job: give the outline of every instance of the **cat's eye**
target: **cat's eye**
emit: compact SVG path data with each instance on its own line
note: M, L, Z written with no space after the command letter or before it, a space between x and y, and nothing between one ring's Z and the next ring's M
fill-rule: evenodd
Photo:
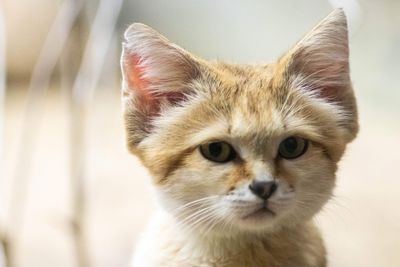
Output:
M201 153L203 157L211 161L217 162L220 163L224 163L232 160L236 158L236 153L235 151L230 144L220 141L215 141L217 142L213 142L202 144L199 148Z
M280 157L287 159L294 159L299 157L305 153L307 151L308 147L308 140L295 136L291 136L282 141L279 146L278 152Z

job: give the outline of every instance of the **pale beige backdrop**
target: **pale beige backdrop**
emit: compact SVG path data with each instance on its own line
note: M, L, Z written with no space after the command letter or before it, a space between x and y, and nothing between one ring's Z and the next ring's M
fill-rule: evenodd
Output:
M149 187L149 176L134 157L129 155L125 147L118 85L113 82L118 74L117 64L121 32L130 22L140 21L157 28L172 40L203 57L242 62L259 62L273 60L319 20L329 13L332 7L328 1L280 1L276 0L234 1L160 1L133 0L126 1L104 77L111 81L100 84L90 104L85 137L86 142L87 234L93 267L127 267L132 248L152 213L153 202ZM400 267L400 177L399 173L400 159L400 91L399 85L400 63L400 2L393 0L375 1L371 0L353 1L340 1L347 5L351 14L351 69L360 111L361 131L357 140L351 144L340 165L337 184L336 196L317 218L326 240L331 267ZM26 194L27 203L23 227L20 232L18 267L66 267L77 266L68 221L71 215L71 191L69 164L69 130L70 109L66 95L55 82L42 105L43 113L35 146L28 190ZM17 153L22 129L24 104L26 99L26 83L48 26L60 1L44 0L5 0L3 13L8 17L9 83L5 107L5 160L0 183L2 215L6 208L16 168L24 168L24 162L17 162Z

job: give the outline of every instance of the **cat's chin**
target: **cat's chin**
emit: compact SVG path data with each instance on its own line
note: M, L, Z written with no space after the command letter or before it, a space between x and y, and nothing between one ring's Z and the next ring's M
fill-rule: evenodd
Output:
M238 228L243 231L250 232L268 231L274 228L275 228L276 222L276 215L270 211L268 210L261 209L251 213L245 216L238 219L235 223L237 227Z
M272 218L276 216L276 215L273 211L266 207L262 207L258 209L257 209L242 217L241 220L245 221L249 221L260 222L267 220L271 220Z
M278 221L280 216L277 209L272 209L267 203L263 202L257 202L247 206L244 211L243 208L237 209L231 211L236 214L234 221L232 222L235 226L241 230L247 231L260 230L266 230L274 226Z

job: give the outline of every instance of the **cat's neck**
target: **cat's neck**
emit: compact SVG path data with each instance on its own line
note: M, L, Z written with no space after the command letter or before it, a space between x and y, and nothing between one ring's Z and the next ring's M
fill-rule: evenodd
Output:
M136 259L138 267L144 265L140 263L147 259L153 262L153 266L161 266L161 263L171 262L175 265L162 265L164 266L224 266L228 267L247 266L285 266L324 266L325 252L323 244L318 232L311 221L294 227L285 227L275 231L262 233L241 232L236 234L217 235L204 231L186 231L181 224L170 215L164 211L159 210L156 217L152 219L147 231L146 239L138 249L141 256ZM152 251L163 251L155 256Z
M285 247L290 249L301 240L302 243L308 239L307 235L314 235L315 228L312 222L308 222L291 226L271 228L261 232L240 231L225 233L212 232L208 229L200 228L189 230L185 229L182 225L169 214L164 214L166 223L175 237L183 247L181 249L192 251L196 251L207 255L212 254L217 257L224 256L228 254L233 255L237 253L242 253L246 250L255 250L260 248L264 250L271 250L271 254L277 248L281 249Z

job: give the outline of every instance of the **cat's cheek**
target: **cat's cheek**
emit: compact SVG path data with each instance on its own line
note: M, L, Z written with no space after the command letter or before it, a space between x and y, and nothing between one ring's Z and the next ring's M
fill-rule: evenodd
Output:
M335 177L336 163L329 158L323 148L318 146L313 146L300 158L293 160L283 160L278 163L279 173L279 177L278 178L290 184L293 188L296 194L293 202L285 207L282 207L284 214L289 215L292 219L290 220L304 220L308 219L318 212L331 196L335 183Z
M224 180L225 189L225 192L228 194L233 191L241 187L245 184L249 184L253 178L253 176L251 170L244 164L232 164L229 169L230 169L229 173L221 178Z
M237 185L240 181L246 180L246 177L249 177L249 172L242 167L232 162L222 163L218 163L210 161L206 159L198 152L194 152L192 156L188 161L187 169L193 171L192 179L188 184L189 186L193 186L193 183L204 188L206 194L211 195L223 195L235 189Z
M167 183L158 186L158 190L163 191L166 196L175 199L181 199L185 201L193 201L193 200L209 196L225 194L226 190L225 180L232 171L230 166L219 164L211 163L204 160L198 161L197 159L189 160L190 164L183 164L180 168L176 170L167 177Z
M281 213L281 212L286 210L295 203L296 195L297 194L294 188L288 183L284 180L278 178L276 181L278 185L276 192L270 197L268 201L269 205L270 208L277 213Z

